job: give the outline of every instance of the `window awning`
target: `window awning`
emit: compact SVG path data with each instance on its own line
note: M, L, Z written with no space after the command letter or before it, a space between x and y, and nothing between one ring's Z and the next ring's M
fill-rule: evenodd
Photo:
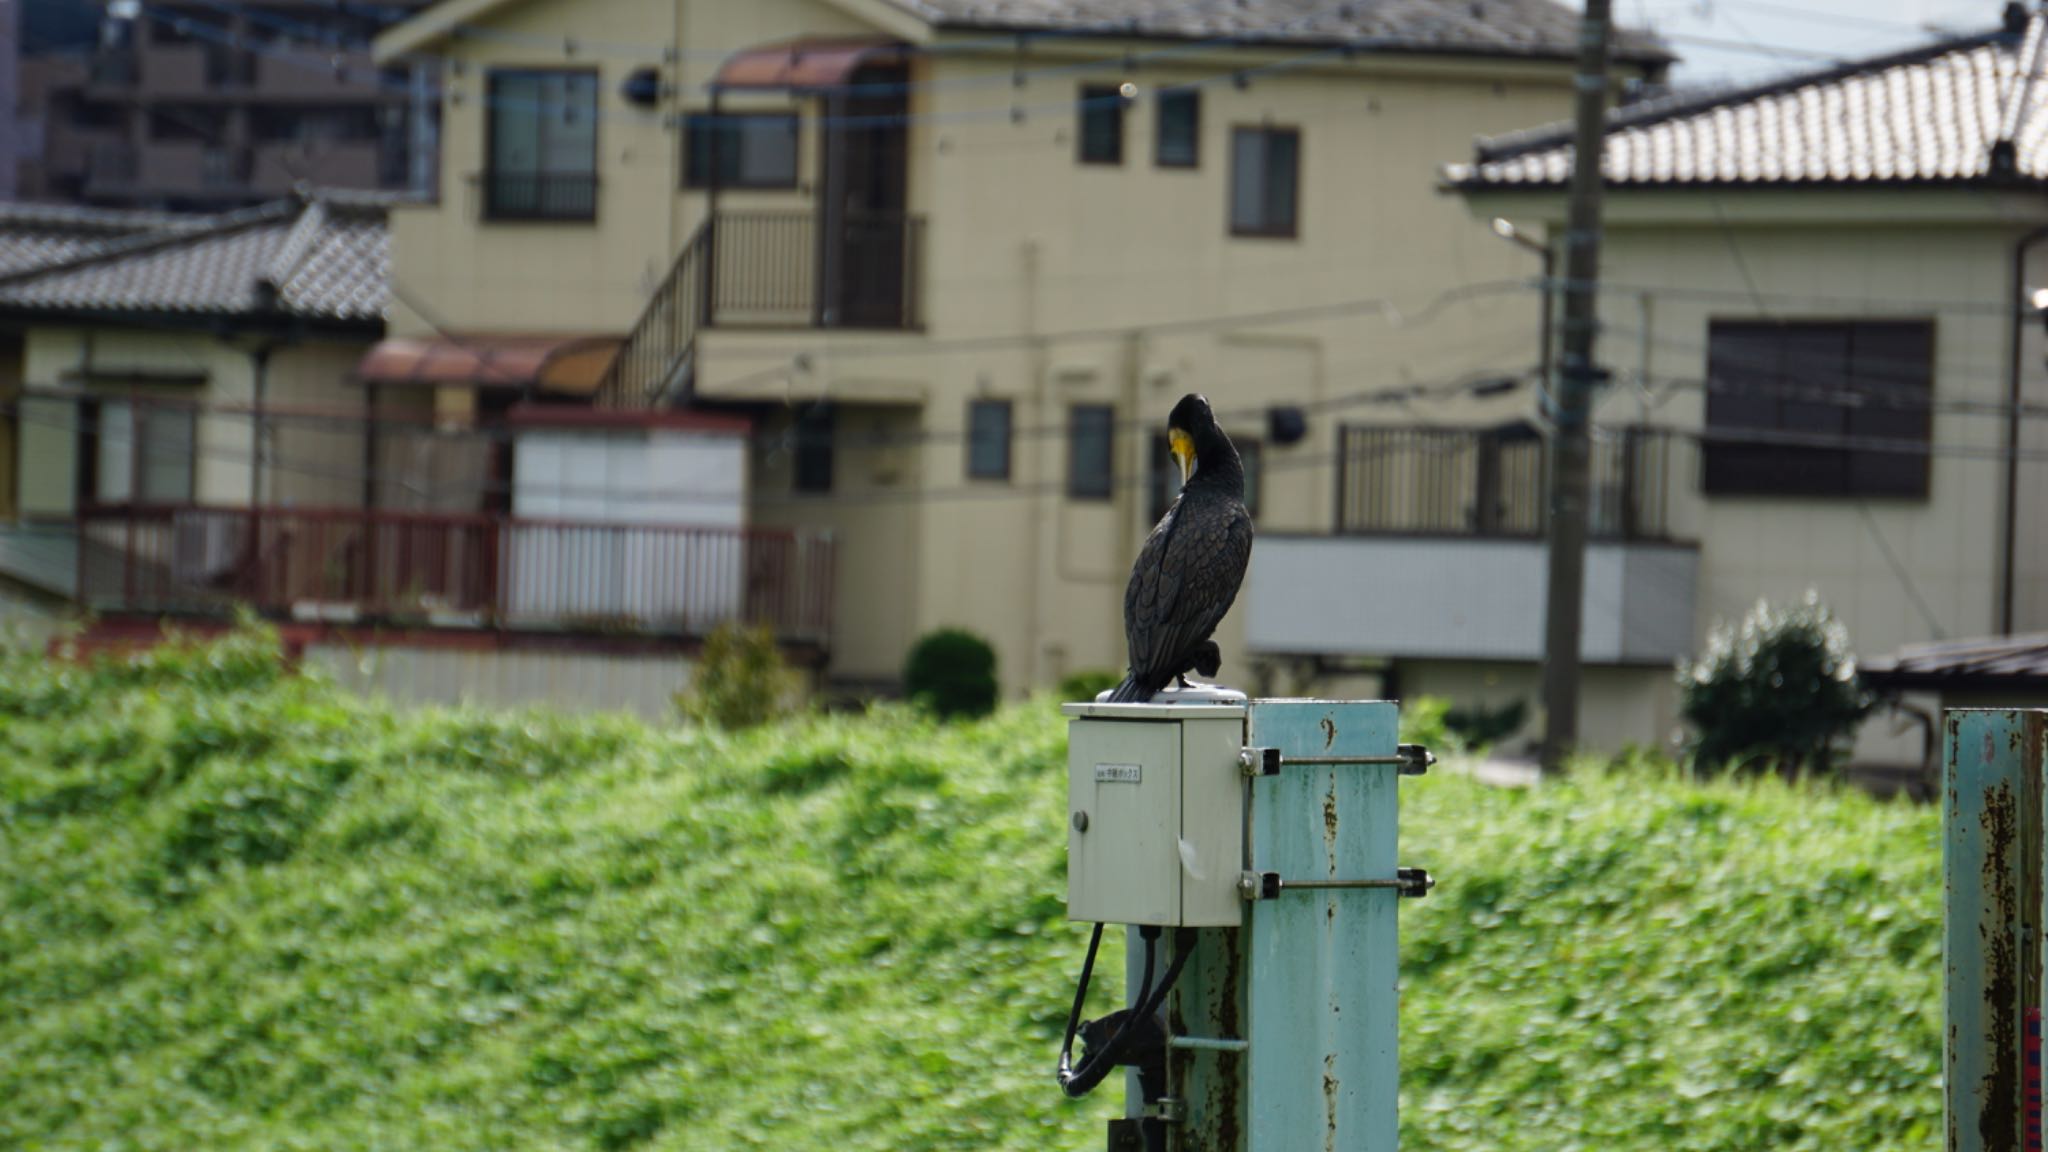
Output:
M482 334L425 338L391 338L377 343L358 365L357 375L364 384L407 387L467 386L484 389L588 395L597 389L623 341L617 337Z
M713 89L740 90L816 90L845 86L861 64L894 56L904 47L900 42L880 39L832 40L806 39L743 50L724 61L712 82Z

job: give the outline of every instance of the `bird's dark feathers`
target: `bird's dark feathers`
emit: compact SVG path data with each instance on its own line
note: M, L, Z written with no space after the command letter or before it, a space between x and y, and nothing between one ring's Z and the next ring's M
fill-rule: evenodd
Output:
M1196 448L1196 469L1183 491L1146 539L1127 586L1124 613L1130 661L1128 678L1108 697L1113 702L1144 701L1188 670L1212 677L1220 665L1220 653L1210 637L1234 601L1247 566L1253 539L1252 520L1243 503L1243 470L1236 450L1215 422L1204 398L1190 394L1175 409L1169 425L1188 433Z

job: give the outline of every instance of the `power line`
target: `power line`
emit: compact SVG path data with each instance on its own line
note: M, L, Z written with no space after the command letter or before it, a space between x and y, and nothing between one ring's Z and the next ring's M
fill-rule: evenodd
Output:
M731 502L717 497L701 497L668 489L622 489L596 485L543 485L485 481L455 486L446 494L469 497L515 494L568 498L589 497L644 503L702 503L723 506ZM1492 391L1500 377L1483 373L1470 373L1427 385L1406 385L1353 393L1303 405L1311 411L1330 412L1352 407L1446 397L1462 391ZM259 463L272 472L358 483L387 476L385 471L290 462L265 456ZM227 447L199 447L196 437L191 447L172 447L164 459L186 464L203 460L253 466L259 464L255 453ZM78 434L88 428L82 420L51 418L31 410L21 401L0 403L0 412L12 408L22 422ZM1045 487L1064 487L1062 481L1035 485L968 485L961 488L962 495L1022 494ZM835 493L828 496L752 497L751 503L821 504L839 502L847 494ZM1265 466L1289 468L1320 465L1331 457L1311 454L1291 454L1284 463L1276 459ZM133 431L126 435L99 433L110 443L132 451ZM911 489L899 494L883 494L891 501L944 489ZM1064 425L1032 431L1034 435L1069 435L1071 428ZM1117 424L1119 432L1154 427L1152 423L1129 421ZM122 396L66 397L60 399L95 399L103 403L124 402ZM1154 478L1148 469L1140 477L1117 480L1121 483L1150 483ZM25 398L30 401L59 402L60 398L44 394ZM458 433L472 442L491 439L491 435ZM431 501L438 493L415 490L414 494ZM500 429L493 435L516 438L518 433ZM256 415L252 410L231 415Z

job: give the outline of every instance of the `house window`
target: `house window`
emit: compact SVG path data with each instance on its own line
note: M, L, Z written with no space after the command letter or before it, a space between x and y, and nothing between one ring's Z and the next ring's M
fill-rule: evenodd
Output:
M687 116L684 186L703 189L715 183L722 188L757 189L789 189L798 185L800 118L788 113L721 113L714 117L709 113Z
M489 77L489 121L487 170L483 178L485 214L492 219L545 220L592 220L596 216L598 77L595 71L519 71L493 71Z
M1231 232L1240 236L1295 237L1298 233L1300 134L1297 130L1264 127L1234 129L1232 141Z
M813 406L799 416L794 426L794 487L797 492L822 493L832 491L835 417L832 407L823 404Z
M80 483L83 505L188 504L194 499L197 437L196 411L192 407L105 400L90 406L81 428Z
M1008 480L1011 472L1012 404L1006 400L974 400L969 405L967 460L967 475L971 479Z
M1172 458L1167 435L1159 434L1153 438L1151 452L1150 519L1155 522L1161 518L1179 494L1181 483L1179 468ZM1245 476L1244 501L1249 513L1256 519L1258 515L1263 459L1262 443L1254 440L1232 440L1239 453Z
M1079 160L1086 164L1121 165L1123 157L1123 133L1125 102L1118 87L1089 85L1082 88L1079 109Z
M1710 323L1703 487L1708 494L1925 498L1929 491L1933 326L1928 320L1844 323L1716 321Z
M1192 168L1197 166L1199 154L1200 92L1195 89L1167 89L1159 92L1156 103L1155 165L1167 168Z
M1114 409L1107 405L1075 405L1070 410L1068 497L1077 500L1106 500L1112 496L1114 477Z

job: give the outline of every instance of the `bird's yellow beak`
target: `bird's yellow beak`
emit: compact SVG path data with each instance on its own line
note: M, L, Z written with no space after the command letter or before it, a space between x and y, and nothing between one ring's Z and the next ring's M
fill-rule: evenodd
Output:
M1191 478L1195 469L1195 450L1191 437L1181 429L1173 428L1169 430L1169 449L1181 471L1181 479L1183 488Z

